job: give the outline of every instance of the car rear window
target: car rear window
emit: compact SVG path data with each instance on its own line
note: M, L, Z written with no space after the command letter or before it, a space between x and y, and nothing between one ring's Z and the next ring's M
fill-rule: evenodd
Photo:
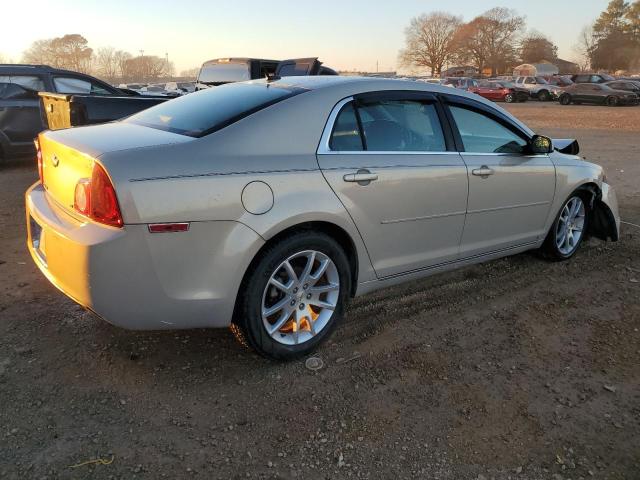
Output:
M136 124L180 134L195 137L201 137L219 130L243 118L267 107L305 91L305 89L284 87L262 83L239 83L225 85L204 90L165 102L126 118L123 122Z
M244 62L240 63L216 63L203 65L199 73L198 82L208 84L217 84L250 80L251 78L248 62Z

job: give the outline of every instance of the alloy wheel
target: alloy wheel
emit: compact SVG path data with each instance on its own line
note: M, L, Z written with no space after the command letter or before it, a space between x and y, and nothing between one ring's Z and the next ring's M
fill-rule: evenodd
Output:
M306 342L320 333L328 324L337 306L340 292L340 283L338 269L332 260L324 253L313 250L305 250L292 255L285 260L273 271L263 292L261 310L263 325L267 333L277 342L288 345L296 345Z
M586 213L584 202L580 197L574 195L565 205L560 215L557 226L556 235L556 245L559 251L562 255L569 256L575 251L579 244L584 232Z

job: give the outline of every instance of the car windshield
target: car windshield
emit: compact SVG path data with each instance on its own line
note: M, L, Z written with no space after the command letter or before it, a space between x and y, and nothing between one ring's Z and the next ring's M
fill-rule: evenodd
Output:
M198 82L208 84L216 84L245 81L251 79L249 67L248 63L242 62L244 63L215 63L203 65L198 76Z
M542 77L536 77L537 82L541 84L549 84L549 82L547 82L547 80Z
M505 81L501 81L499 82L495 82L495 85L499 87L506 88L513 88L516 86L512 83L514 82Z
M189 136L200 137L221 129L249 115L292 96L307 90L299 88L288 88L262 83L233 83L183 96L142 111L121 121Z

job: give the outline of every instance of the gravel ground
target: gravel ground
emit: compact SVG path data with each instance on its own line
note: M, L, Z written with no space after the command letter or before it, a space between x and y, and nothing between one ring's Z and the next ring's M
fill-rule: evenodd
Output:
M287 364L266 361L239 346L227 330L138 333L114 328L67 300L38 273L25 250L23 192L37 175L33 168L15 163L0 167L0 478L131 479L184 478L331 479L335 478L496 479L640 479L640 229L626 224L618 244L590 240L570 263L548 263L529 253L468 268L355 299L332 340L317 353L325 367L310 372L301 361ZM570 107L535 102L507 107L536 130L557 137L578 137L586 157L605 165L610 181L618 188L623 220L640 225L640 108Z

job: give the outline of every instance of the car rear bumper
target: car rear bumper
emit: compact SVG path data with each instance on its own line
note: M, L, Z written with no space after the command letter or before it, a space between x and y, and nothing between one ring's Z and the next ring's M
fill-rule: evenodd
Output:
M241 223L230 221L208 222L193 222L187 232L173 233L149 233L148 225L126 225L122 229L105 226L89 221L80 221L50 200L41 184L37 183L26 192L27 233L27 244L33 260L49 281L69 297L111 323L124 328L145 330L154 329L174 329L228 326L231 321L236 297L245 269L264 242L260 236Z

